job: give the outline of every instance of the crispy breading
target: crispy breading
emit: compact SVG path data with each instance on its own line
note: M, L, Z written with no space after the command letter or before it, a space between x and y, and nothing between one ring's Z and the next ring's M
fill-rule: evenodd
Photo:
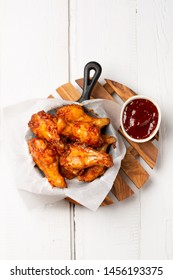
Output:
M66 182L64 178L71 179L77 177L79 181L91 182L98 177L104 174L107 168L111 167L113 164L112 156L106 152L108 146L111 144L115 145L116 139L112 136L101 134L101 128L108 124L111 121L107 118L96 118L87 114L82 106L75 104L67 105L58 108L54 116L49 113L42 111L32 115L28 125L36 137L28 141L28 147L33 159L37 165L43 172L52 186L53 187L58 187L62 188L66 187Z
M100 146L103 142L101 135L100 129L91 123L87 123L80 121L70 122L63 119L59 117L58 119L55 119L55 121L57 125L57 130L59 135L61 135L65 136L73 141L79 142L93 147L100 147Z
M46 139L49 142L55 147L56 147L57 151L59 154L63 153L65 148L64 144L61 140L57 130L57 127L54 121L53 122L53 117L49 114L42 110L42 111L32 115L31 119L28 124L29 127L33 132L36 136L42 139Z
M59 118L60 117L68 121L79 121L91 123L101 129L102 128L110 123L110 119L108 118L99 118L91 116L86 113L85 112L83 106L76 104L72 104L70 105L66 105L59 108L57 110L55 117Z
M68 150L63 154L65 155L60 156L60 165L64 167L68 170L73 173L73 170L79 170L81 171L86 168L97 165L109 167L111 167L113 164L112 156L103 152L98 151L90 147L87 147L83 145L74 143L76 144L69 144L68 146Z
M53 187L65 188L66 187L66 183L59 171L59 159L57 155L53 149L52 150L46 140L41 139L37 138L32 138L27 142L29 150L32 156L34 161L37 165L43 172L52 186Z
M96 165L85 169L82 173L78 175L78 179L79 181L90 182L94 180L100 176L102 176L105 172L107 168L104 166ZM106 135L102 135L102 140L103 138L104 142L102 145L99 149L99 151L104 151L105 153L109 145L114 144L115 147L116 139L116 138L112 136Z

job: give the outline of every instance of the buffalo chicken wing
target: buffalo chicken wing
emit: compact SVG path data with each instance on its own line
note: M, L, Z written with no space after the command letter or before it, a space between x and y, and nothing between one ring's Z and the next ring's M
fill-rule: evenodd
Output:
M110 122L109 118L99 118L93 117L89 115L86 113L85 112L82 106L77 104L73 104L69 105L63 106L61 108L57 109L56 115L54 115L58 118L61 117L66 120L69 121L80 121L84 122L91 123L96 126L100 128L100 129L109 124Z
M106 169L107 169L106 166L96 165L85 169L79 176L78 174L78 179L79 181L90 182L101 176L105 173ZM102 135L102 137L104 141L103 145L100 147L99 151L106 152L107 149L109 145L114 144L115 146L116 140L113 136L106 135Z
M56 147L58 153L61 154L64 150L65 147L63 142L61 140L57 130L57 127L54 121L53 122L53 117L49 114L43 111L41 111L37 113L32 115L31 119L28 124L29 127L33 132L36 136L42 139L46 139L49 142L55 147Z
M41 111L37 113L32 115L31 119L28 124L29 128L34 132L37 137L46 139L48 141L55 141L60 140L60 136L58 134L56 124L55 124L51 115L43 111Z
M87 114L82 106L75 104L63 106L57 109L56 114L52 115L43 111L33 114L28 124L29 127L34 134L36 138L33 138L28 141L28 145L29 151L38 167L42 170L52 187L56 187L63 188L67 186L65 178L70 179L77 177L79 181L84 181L88 182L92 181L99 176L103 175L107 168L111 167L113 164L112 156L105 151L110 144L115 143L115 138L107 135L102 135L101 130L104 126L109 124L110 120L107 118L96 118Z
M65 136L73 141L79 142L90 146L96 147L100 147L100 146L103 142L101 135L100 129L91 123L86 123L82 121L77 121L73 122L65 121L65 120L61 118L57 118L59 119L55 120L57 127L58 134L61 135Z
M90 147L87 147L83 145L78 144L74 143L76 144L69 144L68 149L64 154L65 155L60 156L60 165L64 167L71 172L75 171L75 172L84 170L86 168L97 165L103 166L110 167L114 164L113 163L111 155L107 154L108 153L98 151Z
M66 183L59 171L59 161L58 157L53 149L51 149L46 141L46 140L35 138L28 140L28 144L29 150L32 156L34 161L37 165L43 172L47 178L49 182L53 187L57 187L62 188L66 187Z

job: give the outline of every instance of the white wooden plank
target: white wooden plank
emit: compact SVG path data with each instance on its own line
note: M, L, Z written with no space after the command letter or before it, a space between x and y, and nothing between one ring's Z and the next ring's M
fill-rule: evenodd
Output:
M1 0L1 85L2 101L1 105L9 105L27 99L38 97L46 97L60 85L68 80L68 1L60 0L36 0L19 0L13 1L7 0L5 1ZM6 139L1 139L1 181L0 210L0 259L71 259L71 253L70 211L68 202L64 201L58 203L49 198L45 198L22 192L17 190L14 181L14 164L10 150L5 150Z
M16 191L13 181L14 177L10 168L11 164L11 156L10 152L4 154L1 158L1 176L0 221L1 226L0 239L0 258L15 259L67 259L71 258L84 259L173 259L173 214L171 173L172 169L172 123L171 119L173 90L171 85L173 69L172 32L172 23L173 2L160 0L156 1L132 0L106 0L85 1L73 0L69 1L57 0L17 1L1 0L1 104L8 105L29 98L46 96L59 85L67 81L70 76L72 82L83 75L83 66L90 60L95 60L101 63L103 70L101 82L105 76L123 83L138 92L155 98L161 106L162 114L161 136L158 144L160 153L156 168L152 171L150 180L142 190L141 200L139 190L131 199L107 207L101 208L96 212L92 212L79 206L74 208L74 212L70 212L68 203L64 201L60 203ZM70 5L70 68L68 71L68 1ZM5 151L3 146L1 154Z
M172 236L173 206L172 199L173 195L172 180L172 164L173 152L172 148L173 136L173 126L171 114L173 107L173 92L172 85L173 63L173 51L172 46L173 38L172 29L173 23L172 19L173 7L173 1L146 1L138 0L138 12L137 16L138 28L138 88L141 93L153 97L160 105L162 113L162 120L159 147L160 152L156 168L152 171L152 185L148 188L143 188L141 199L141 259L173 259L173 243Z
M76 241L76 259L100 259L98 260L107 259L135 259L139 258L140 250L139 252L140 244L140 221L140 207L138 195L137 195L125 201L121 202L115 201L116 202L112 205L100 208L94 213L86 209L80 207L76 207L75 219L76 223L76 231L75 235Z
M12 158L8 152L8 162L6 158L7 154L3 144L3 151L1 151L1 169L3 165L1 176L1 187L0 210L0 221L1 225L0 242L0 258L5 259L70 259L70 240L69 205L66 201L61 202L57 202L51 198L38 196L17 190L13 180L15 176L13 173L14 168Z
M103 1L90 1L70 1L71 5L71 34L70 38L71 46L70 50L71 52L71 80L73 81L83 75L83 68L86 63L91 60L96 60L103 66L103 72L101 80L105 77L116 80L130 86L135 90L137 86L137 65L136 42L136 1ZM91 212L86 209L80 207L76 207L75 216L75 225L76 259L134 259L139 258L140 242L140 195L138 191L135 197L121 203L117 202L113 205L107 207L101 208L96 212Z
M137 74L134 70L137 64L136 47L137 49L136 42L136 1L132 0L124 0L120 1L116 0L93 0L84 1L72 0L70 3L71 10L70 19L71 24L70 27L70 41L71 49L70 47L71 71L71 81L75 81L76 77L81 77L83 74L83 68L86 63L92 60L98 61L102 66L103 70L102 74L101 81L106 77L123 83L136 90L137 82Z
M13 1L7 0L2 0L1 3L1 90L3 94L2 99L3 104L6 105L25 100L29 98L41 97L46 97L50 92L55 90L60 85L67 82L68 76L68 1L58 0L35 0L19 0Z

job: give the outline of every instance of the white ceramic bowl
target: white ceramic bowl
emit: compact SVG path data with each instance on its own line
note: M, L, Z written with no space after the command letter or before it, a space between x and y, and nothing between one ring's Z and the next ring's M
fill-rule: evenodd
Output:
M159 129L161 120L161 112L159 107L157 103L152 99L145 96L135 95L127 100L123 105L122 110L121 108L120 121L121 127L124 134L128 139L135 142L140 143L146 142L150 140L155 136ZM124 126L124 121L125 109L127 109L127 106L131 106L128 104L132 104L135 102L131 103L131 102L138 99L138 100L143 99L150 101L157 109L158 113L158 119L157 124L154 130L145 138L135 138L131 135L129 135ZM137 127L134 129L138 129ZM136 110L138 110L137 107Z

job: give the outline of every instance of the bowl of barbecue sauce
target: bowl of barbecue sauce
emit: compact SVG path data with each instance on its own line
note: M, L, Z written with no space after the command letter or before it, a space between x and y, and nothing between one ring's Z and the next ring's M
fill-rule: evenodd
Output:
M148 141L154 137L158 130L160 125L161 119L161 114L160 109L156 102L149 98L144 96L140 96L136 95L128 99L124 104L121 111L120 119L121 127L125 136L130 140L136 142L140 143Z

